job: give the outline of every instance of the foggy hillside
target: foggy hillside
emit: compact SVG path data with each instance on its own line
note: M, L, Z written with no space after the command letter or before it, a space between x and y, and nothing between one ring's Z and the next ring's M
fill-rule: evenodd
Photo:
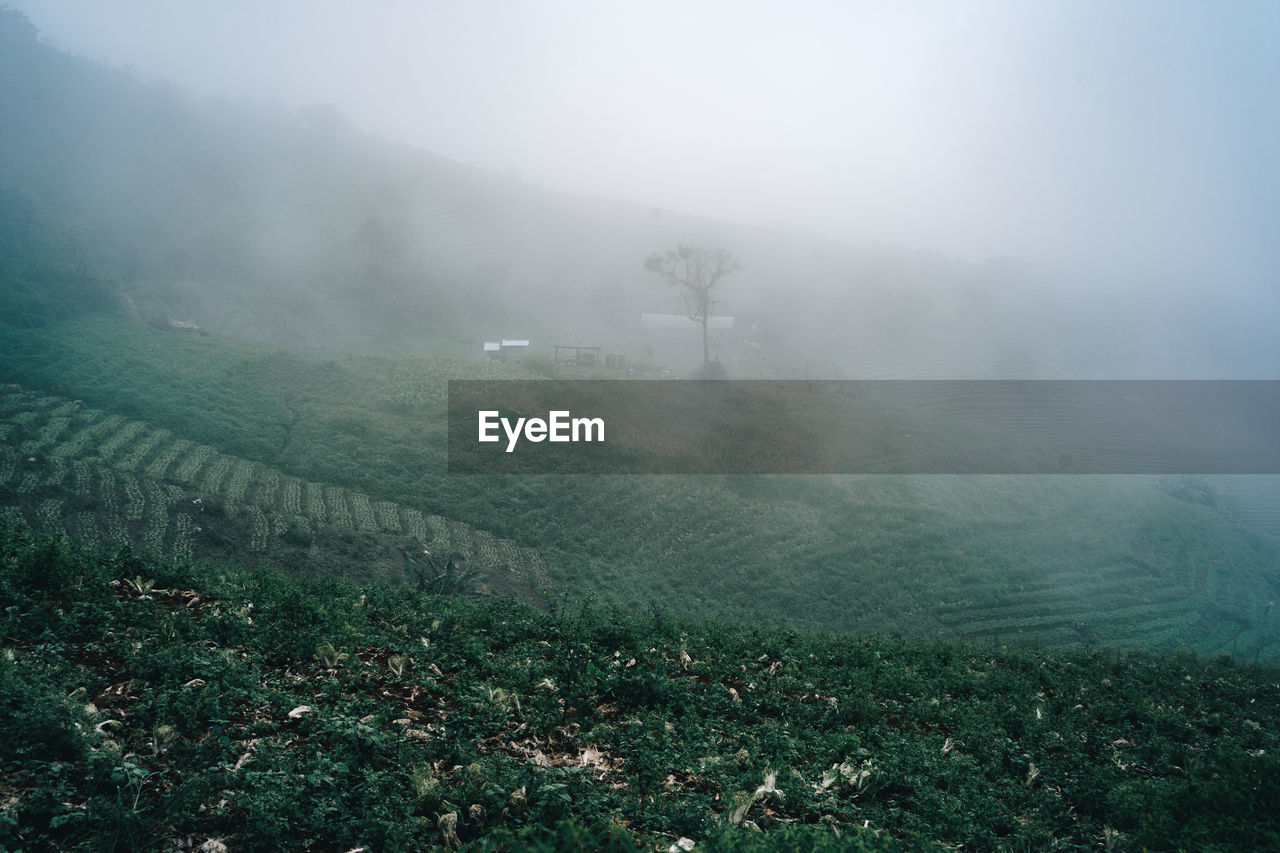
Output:
M694 518L736 540L739 482L689 484L683 511L661 480L592 485L571 496L540 482L527 504L444 477L418 431L434 419L442 375L555 376L554 345L598 347L642 376L689 376L701 366L697 331L644 325L641 316L682 314L679 293L643 268L646 255L686 242L728 249L743 263L718 292L709 350L731 378L1244 378L1270 375L1278 343L1263 333L1269 318L1213 292L1161 287L1125 261L1103 277L1011 256L964 262L927 248L842 241L805 227L739 224L631 202L564 193L523 181L512 171L486 171L359 128L331 104L289 109L268 100L204 96L64 52L43 41L21 11L1 13L0 178L7 324L36 334L13 337L9 356L14 378L136 418L155 434L135 454L157 453L156 473L185 451L174 435L225 446L235 430L209 428L205 417L249 424L239 438L244 467L256 460L312 483L345 487L559 556L550 576L584 593L595 592L574 566L584 557L607 576L644 577L648 592L608 591L620 604L662 588L661 573L696 573L715 551L671 547ZM1107 566L1151 563L1148 542L1126 525L1130 517L1201 516L1217 547L1243 554L1230 581L1238 625L1266 622L1259 644L1271 643L1267 564L1280 507L1272 478L1119 485L1097 509L1126 507L1102 532L1075 525L1070 546L1035 560L1065 588ZM807 549L826 524L838 530L851 518L845 488L899 526L932 494L933 508L971 545L951 560L982 549L999 565L1021 565L981 541L982 507L1014 487L998 480L949 485L854 481L834 490L801 488L823 521L775 530L792 547ZM882 573L902 556L880 533L860 530L828 538L793 565L757 548L738 570ZM490 366L481 344L506 338L532 342L524 366ZM237 340L288 348L296 357L345 358L346 367L267 357L239 350ZM1019 527L1033 553L1058 536L1048 516L1028 514ZM203 349L125 329L132 323L164 331L199 331L210 339ZM1070 503L1096 485L1060 481L1033 504ZM769 489L752 487L740 516L779 514ZM246 368L281 386L259 388L261 412L239 412L249 390ZM1203 640L1217 617L1200 613L1220 592L1185 605ZM429 361L354 363L353 356L458 358L445 366ZM675 527L643 518L648 502L671 504ZM61 415L26 442L39 449L66 426ZM19 483L60 482L59 467ZM339 416L362 384L365 406ZM835 600L831 620L860 625ZM333 522L318 503L307 529ZM1118 542L1089 558L1094 536ZM566 520L582 517L601 527L590 534ZM333 377L298 391L299 376ZM875 534L875 546L851 546L848 539ZM285 512L278 533L302 523ZM281 511L272 497L258 512ZM408 384L381 374L412 374ZM214 382L225 412L212 404Z
M684 374L698 364L689 336L645 332L641 313L682 313L678 295L641 269L646 254L684 242L723 246L741 256L744 268L727 283L715 312L734 317L733 328L714 335L715 353L735 377L930 378L1206 378L1266 375L1250 329L1227 336L1218 325L1231 319L1174 295L1063 282L1060 274L1011 257L964 264L936 252L893 245L854 247L806 230L740 226L653 207L571 195L523 183L512 174L479 169L366 133L326 104L295 110L247 99L198 98L169 83L140 81L132 72L69 56L42 42L19 11L4 13L0 185L23 194L54 220L94 245L101 265L117 282L121 307L154 322L188 321L209 332L313 349L366 353L449 352L473 355L484 339L528 338L545 351L555 343L596 346Z
M0 10L0 826L0 849L369 849L582 850L1273 849L1279 835L1280 475L1184 473L1273 469L1280 382L1045 383L822 383L821 379L1280 379L1277 10L1154 2L690 4L541 2L404 3L25 0ZM776 383L658 381L706 378L802 380ZM573 408L573 440L554 434Z

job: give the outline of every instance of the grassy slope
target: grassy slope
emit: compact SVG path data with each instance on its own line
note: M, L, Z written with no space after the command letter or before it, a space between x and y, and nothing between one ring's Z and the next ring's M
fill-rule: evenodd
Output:
M101 316L33 331L6 330L0 369L11 379L129 417L288 475L464 523L539 551L560 591L623 606L840 629L891 631L1005 641L1021 637L1057 643L1098 640L1163 647L1190 646L1269 658L1280 652L1275 615L1266 606L1276 596L1275 545L1217 510L1122 478L938 477L807 478L565 477L473 478L444 475L443 401L447 377L525 377L518 369L429 359L325 359L211 338L176 334Z
M270 571L174 565L0 534L4 650L0 666L0 843L10 849L156 849L220 838L232 850L418 849L445 842L450 830L476 849L666 849L681 836L696 840L699 849L1087 849L1261 850L1280 845L1280 690L1275 667L1213 659L1097 649L1044 652L947 643L844 638L630 616L587 608L541 613L517 602L421 597L402 590L291 579Z

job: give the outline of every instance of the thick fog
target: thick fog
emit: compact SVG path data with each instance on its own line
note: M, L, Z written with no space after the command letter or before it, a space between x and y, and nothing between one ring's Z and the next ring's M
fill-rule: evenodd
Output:
M1110 335L1132 340L1133 359L1124 369L1084 364L1098 375L1275 376L1280 365L1270 331L1280 317L1280 91L1280 6L1270 3L1067 2L701 3L351 3L229 0L205 3L72 0L23 0L15 4L54 46L207 96L278 102L285 110L330 103L355 127L540 187L754 226L768 225L850 246L891 245L938 252L968 264L1013 257L1032 265L1038 282L1052 282L1053 311L1069 318L1087 298L1094 326L1100 315L1115 317ZM758 280L770 261L744 253Z

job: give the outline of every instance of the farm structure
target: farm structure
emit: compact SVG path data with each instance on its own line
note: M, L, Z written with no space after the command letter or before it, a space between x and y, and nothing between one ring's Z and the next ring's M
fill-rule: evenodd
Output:
M591 347L587 346L554 345L556 364L583 366L594 366L600 362L600 353L602 348L598 346Z
M494 342L485 342L482 349L491 361L516 361L521 359L526 355L530 345L530 341L526 339L504 339Z
M583 346L555 345L555 363L565 366L590 367L601 365L611 368L625 368L627 364L627 355L620 353L611 353L601 356L602 347L596 346L587 347Z

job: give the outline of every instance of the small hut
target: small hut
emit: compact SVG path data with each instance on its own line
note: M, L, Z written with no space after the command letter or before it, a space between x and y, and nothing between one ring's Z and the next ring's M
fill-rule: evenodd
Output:
M508 339L503 339L499 341L486 341L483 346L483 350L488 357L489 361L513 361L520 360L527 352L530 344L530 340Z
M592 347L561 345L554 345L556 364L590 367L599 364L601 347Z
M503 339L501 342L501 350L503 361L518 360L524 357L530 345L530 340Z

